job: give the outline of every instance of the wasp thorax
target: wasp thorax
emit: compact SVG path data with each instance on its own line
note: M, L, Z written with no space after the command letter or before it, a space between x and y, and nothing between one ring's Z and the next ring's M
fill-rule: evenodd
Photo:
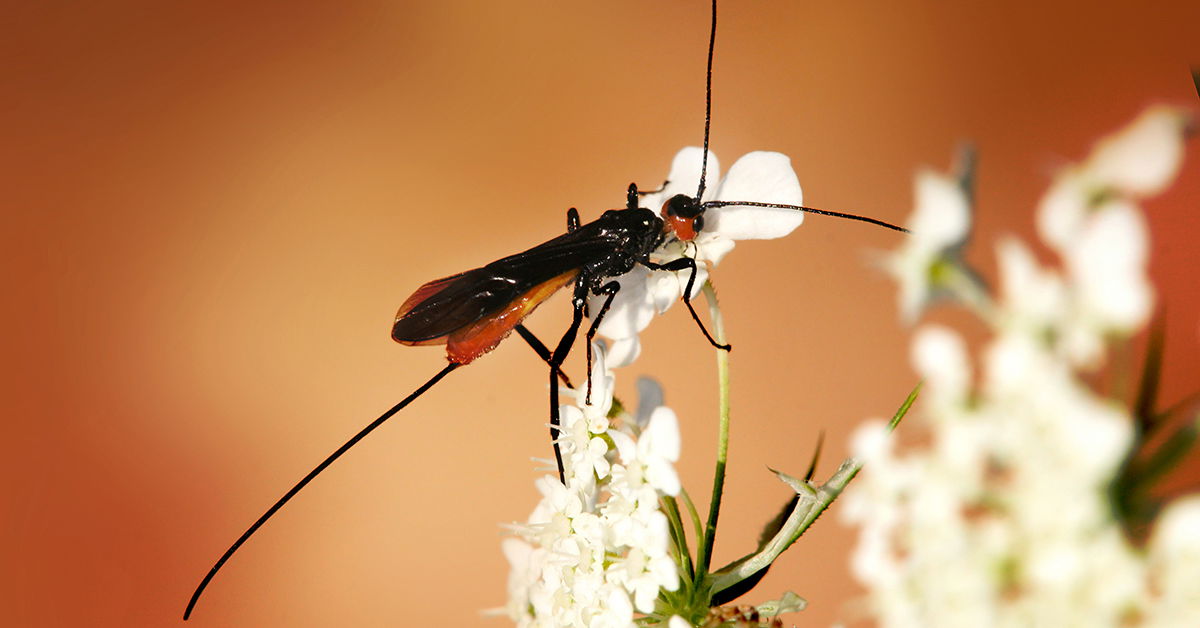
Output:
M661 211L666 230L673 232L678 239L684 241L692 241L703 227L703 216L704 210L697 200L686 195L679 194L672 197L665 202Z

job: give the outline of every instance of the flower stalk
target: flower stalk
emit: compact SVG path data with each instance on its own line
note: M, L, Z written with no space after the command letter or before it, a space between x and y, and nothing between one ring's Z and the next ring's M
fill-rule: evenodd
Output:
M729 351L716 349L716 359L718 378L718 437L711 499L703 544L699 549L697 560L698 571L702 574L707 573L714 545L727 464L730 422L729 367ZM726 340L723 317L721 313L715 289L711 281L706 281L702 289L708 303L713 336L718 344L725 344Z

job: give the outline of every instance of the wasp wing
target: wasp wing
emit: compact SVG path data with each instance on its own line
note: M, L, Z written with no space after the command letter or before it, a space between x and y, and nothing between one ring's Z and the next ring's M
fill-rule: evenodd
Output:
M518 317L507 316L503 324L506 329L489 331L489 335L498 333L503 337L542 301L571 280L590 263L611 251L612 244L604 235L579 229L517 254L478 268L430 282L417 289L399 309L392 331L392 338L404 345L445 344L452 333L471 327L519 304Z

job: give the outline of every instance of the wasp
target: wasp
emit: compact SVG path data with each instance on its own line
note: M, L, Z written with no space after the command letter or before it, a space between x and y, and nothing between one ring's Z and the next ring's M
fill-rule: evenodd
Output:
M712 1L705 87L706 96L701 175L695 196L677 194L667 199L658 211L639 206L642 194L634 183L627 187L625 208L609 210L591 222L581 223L577 209L568 209L566 232L550 240L484 266L425 283L401 304L390 332L394 341L409 346L445 345L448 364L435 375L344 443L285 493L232 544L203 578L185 608L184 619L188 619L207 585L233 554L269 519L312 480L357 443L457 369L487 354L515 330L549 366L551 440L556 441L559 424L558 382L572 384L561 368L576 340L585 316L591 320L585 333L590 373L592 340L621 287L617 279L639 265L654 270L688 272L682 298L696 324L710 344L727 352L732 347L717 342L705 327L691 302L697 271L696 259L686 256L662 263L652 261L653 253L673 241L689 243L704 231L706 210L735 205L793 210L870 223L904 233L904 228L869 217L802 206L754 201L722 200L703 201L711 120L712 68L716 29L716 0ZM545 300L567 286L572 290L572 323L551 350L521 323ZM553 443L560 481L564 470L558 443ZM588 313L589 296L603 297L600 307Z

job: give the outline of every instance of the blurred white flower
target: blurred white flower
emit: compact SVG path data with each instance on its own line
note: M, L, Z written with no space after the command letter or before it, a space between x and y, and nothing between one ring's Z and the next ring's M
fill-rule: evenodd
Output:
M780 238L787 235L803 222L804 212L794 210L745 206L728 206L707 209L703 216L704 226L692 242L669 240L652 255L656 262L665 263L686 256L696 259L697 269L691 298L696 297L707 278L708 266L717 264L734 246L736 240ZM691 271L653 271L640 265L617 279L621 287L598 330L603 335L614 340L613 363L617 366L628 364L641 352L637 335L647 327L656 314L661 314L682 298ZM788 157L779 153L758 151L747 154L737 161L724 178L719 178L719 163L710 151L707 164L706 189L701 201L726 200L802 205L802 191ZM662 190L642 197L640 205L658 212L666 200L678 194L694 195L698 189L703 153L702 148L688 147L680 151L674 158L666 184ZM593 312L601 306L603 297L592 296L589 306Z
M1156 603L1152 607L1149 619L1157 626L1194 626L1200 623L1200 495L1193 495L1178 500L1171 504L1160 514L1158 522L1149 543L1149 567L1157 589Z
M1061 352L1078 365L1093 366L1099 363L1105 338L1117 334L1127 334L1145 323L1153 307L1153 292L1147 276L1148 235L1145 220L1134 202L1160 191L1175 177L1182 161L1184 135L1191 120L1185 111L1159 106L1148 110L1127 128L1099 142L1091 155L1082 165L1063 169L1042 201L1036 218L1040 236L1063 257L1069 304L1061 331Z
M1159 106L1150 108L1122 130L1098 142L1082 169L1097 183L1134 197L1145 197L1161 193L1177 176L1184 154L1184 137L1192 118L1186 111L1171 107Z
M1063 259L1061 271L1041 266L1025 244L1007 237L997 245L999 290L982 323L991 331L975 368L960 335L944 327L920 328L913 339L912 360L925 382L922 404L930 434L924 445L898 453L882 422L872 420L857 431L851 449L865 462L863 474L851 490L843 515L860 527L860 540L850 563L855 576L868 587L871 611L882 626L1200 626L1200 496L1180 500L1161 514L1146 553L1131 545L1117 520L1109 491L1135 441L1134 420L1120 402L1095 393L1082 371L1103 359L1107 337L1127 338L1144 326L1153 304L1146 272L1148 245L1145 222L1133 201L1166 187L1179 167L1185 117L1176 110L1153 109L1123 131L1100 143L1085 164L1064 171L1041 204L1038 231ZM949 180L921 177L918 186L953 224L923 228L914 217L914 240L929 232L927 244L906 243L891 267L909 296L900 305L907 316L928 301L928 261L946 259L938 246L953 250L966 231L957 220L966 204L953 199Z
M1147 258L1148 240L1145 220L1139 211L1129 203L1117 201L1109 204L1082 226L1073 243L1063 252L1067 275L1076 291L1077 306L1092 325L1101 330L1131 331L1145 323L1152 308L1152 290L1147 277Z
M925 381L927 387L926 397L940 404L966 404L972 375L964 342L955 332L943 326L929 325L921 328L916 332L912 346L912 360L917 371Z
M1067 303L1066 289L1060 277L1055 273L1041 269L1027 245L1013 237L1002 237L996 247L1000 285L1000 325L1021 334L1037 337L1049 337L1052 331L1061 326Z
M947 275L959 264L958 253L969 234L971 221L969 200L960 180L928 170L918 172L915 188L915 208L907 223L910 233L898 250L887 258L884 266L897 280L900 285L899 299L901 315L908 322L914 321L931 301L945 294Z
M1043 199L1037 215L1038 232L1045 241L1060 250L1068 249L1091 213L1101 211L1104 205L1114 199L1135 200L1156 194L1173 180L1182 162L1184 137L1192 119L1186 111L1167 107L1155 107L1148 110L1125 129L1098 142L1091 155L1083 164L1063 169Z

